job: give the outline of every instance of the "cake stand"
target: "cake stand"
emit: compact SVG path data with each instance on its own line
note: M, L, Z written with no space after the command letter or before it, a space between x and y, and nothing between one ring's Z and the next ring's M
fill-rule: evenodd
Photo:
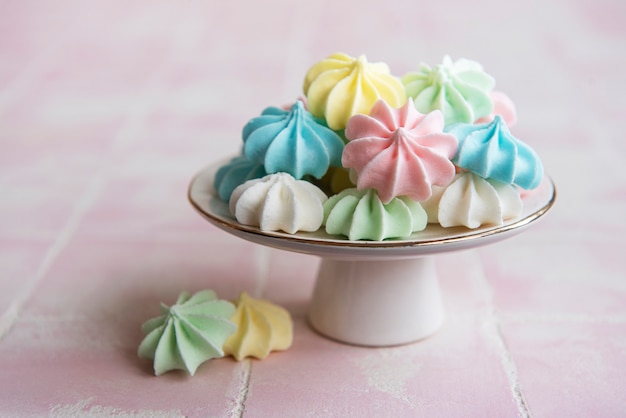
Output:
M279 249L317 256L321 258L314 291L308 312L310 325L322 335L344 343L377 347L404 344L420 340L436 332L443 324L444 310L432 255L466 249L493 243L515 235L540 218L553 206L556 196L555 183L546 175L538 188L524 195L522 215L501 225L469 229L463 227L445 228L431 224L423 231L418 232L406 239L378 241L351 241L341 237L328 235L321 230L313 233L300 232L295 234L263 231L256 227L239 224L229 212L227 203L216 197L213 186L213 176L220 164L214 164L199 172L189 184L188 198L193 207L207 220L222 230L249 241Z

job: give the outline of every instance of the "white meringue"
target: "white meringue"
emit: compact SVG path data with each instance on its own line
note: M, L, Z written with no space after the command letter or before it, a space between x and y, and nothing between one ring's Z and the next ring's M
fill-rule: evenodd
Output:
M444 227L463 226L474 229L486 224L501 225L505 220L519 216L522 210L522 203L519 191L515 186L484 178L470 172L462 172L457 174L449 185L445 187L434 186L432 196L421 204L428 214L428 223L438 223Z
M326 194L312 183L302 180L297 180L288 173L278 172L261 178L247 181L233 190L229 203L230 213L236 218L238 222L245 225L256 226L265 231L283 231L291 234L301 231L317 231L322 224L324 215L323 204L327 199Z

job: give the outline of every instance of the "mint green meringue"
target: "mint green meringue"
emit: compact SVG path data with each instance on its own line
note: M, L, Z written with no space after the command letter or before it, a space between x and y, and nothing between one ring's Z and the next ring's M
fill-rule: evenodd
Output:
M333 235L345 235L351 240L368 240L379 241L392 238L406 238L414 232L423 230L427 224L427 214L419 203L406 197L394 197L389 203L384 204L374 189L357 190L355 187L343 191L327 200L324 205L324 222L326 233Z
M223 345L226 339L236 331L236 325L229 320L235 311L235 306L228 301L218 300L216 294L211 290L203 290L191 296L186 292L182 292L174 305L169 307L161 303L161 316L146 321L142 326L142 330L146 335L139 347L138 354L140 358L154 360L154 371L157 376L169 371L179 369L184 370L193 376L196 370L201 364L210 359L224 356Z
M484 72L482 67L479 63L464 59L453 62L449 56L445 56L442 63L432 68L425 64L421 64L418 71L405 74L402 78L408 96L413 98L416 109L422 113L427 113L439 108L443 113L446 125L463 122L471 123L482 117L490 115L493 110L493 102L490 94L496 84L493 77Z

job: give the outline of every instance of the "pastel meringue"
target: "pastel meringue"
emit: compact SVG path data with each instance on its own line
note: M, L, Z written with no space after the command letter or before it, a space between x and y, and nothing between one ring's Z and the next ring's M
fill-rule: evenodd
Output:
M421 64L418 71L405 74L402 78L408 96L412 98L418 111L426 113L439 108L443 113L446 125L463 122L471 123L482 117L490 115L493 110L493 103L490 94L496 84L494 78L485 72L479 63L465 59L454 61L446 55L441 64L432 68L426 64Z
M340 136L311 115L302 101L298 100L287 110L276 107L266 108L261 115L251 120L244 126L242 134L244 145L243 152L248 159L256 163L263 164L267 173L287 172L299 180L308 174L316 178L321 178L331 166L340 166L344 143Z
M324 205L324 217L325 231L332 235L343 235L352 240L367 240L380 241L391 238L406 238L414 232L423 230L427 224L427 214L419 203L406 197L397 197L384 204L374 189L359 190L355 188L350 188L330 197Z
M369 63L364 55L355 58L343 53L335 53L313 65L306 74L303 87L303 91L307 98L310 111L314 116L325 119L331 129L340 130L345 128L350 117L355 114L362 113L368 113L376 101L381 99L387 102L391 107L400 107L406 100L405 88L400 79L392 75L387 64L381 62Z
M397 196L405 196L418 201L427 199L431 194L432 185L444 186L450 182L455 173L455 168L450 160L455 154L458 142L454 136L443 131L444 121L441 112L437 110L424 115L417 111L412 101L407 101L400 109L391 108L385 101L377 101L369 115L356 115L350 118L345 133L349 141L343 150L342 163L344 167L353 169L357 172L356 184L358 189L375 188L383 203L387 203Z
M224 201L228 202L233 190L238 186L251 179L260 178L267 175L263 165L258 163L253 162L244 156L240 155L232 159L217 170L214 180L213 185L220 199Z
M514 103L505 93L498 91L492 91L490 95L493 103L493 110L491 114L487 116L478 119L473 123L487 123L493 121L496 115L500 115L509 128L513 126L517 121L517 111Z
M139 357L146 359L154 360L154 371L157 376L171 370L179 369L187 371L190 375L194 375L199 365L210 359L224 356L223 345L228 337L235 332L236 325L229 320L235 311L234 305L228 301L218 300L216 294L211 290L204 290L196 293L192 296L185 291L180 294L175 304L170 307L161 303L161 316L148 320L143 324L142 329L146 335L139 347L138 352Z
M444 227L464 226L471 229L487 224L500 225L507 219L514 218L520 215L522 210L522 201L518 189L511 185L493 180L485 179L471 172L466 171L458 173L447 187L435 187L431 198L422 203L430 223L438 223Z
M539 186L544 174L543 166L536 152L529 146L513 136L501 116L496 115L493 121L485 124L459 124L451 126L447 131L458 139L459 143L458 150L452 160L457 166L475 173L484 178L492 179L509 184L514 184L524 189L533 189Z
M293 340L293 323L289 312L283 308L268 301L250 297L247 293L243 292L235 303L237 308L231 319L237 326L237 331L226 340L223 348L226 355L232 355L236 360L240 361L247 357L254 357L258 359L263 359L269 355L271 351L288 349L291 345Z
M274 173L259 179L250 180L237 187L232 193L229 203L229 210L239 223L246 225L256 226L265 231L282 231L293 234L298 231L317 231L323 223L323 204L327 199L326 194L312 183L296 179L288 173Z
M355 181L352 180L349 170L342 167L331 167L323 178L315 183L328 195L336 194L345 189L355 187Z

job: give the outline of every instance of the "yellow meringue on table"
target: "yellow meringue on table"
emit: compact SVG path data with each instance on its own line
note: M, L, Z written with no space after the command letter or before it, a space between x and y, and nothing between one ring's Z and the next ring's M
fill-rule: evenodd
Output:
M247 357L254 357L258 359L263 359L268 356L271 351L288 349L291 345L293 340L293 324L289 312L283 308L265 300L252 298L247 293L243 292L235 303L237 309L230 319L237 325L237 331L226 340L223 346L225 355L232 355L236 360L240 361Z

